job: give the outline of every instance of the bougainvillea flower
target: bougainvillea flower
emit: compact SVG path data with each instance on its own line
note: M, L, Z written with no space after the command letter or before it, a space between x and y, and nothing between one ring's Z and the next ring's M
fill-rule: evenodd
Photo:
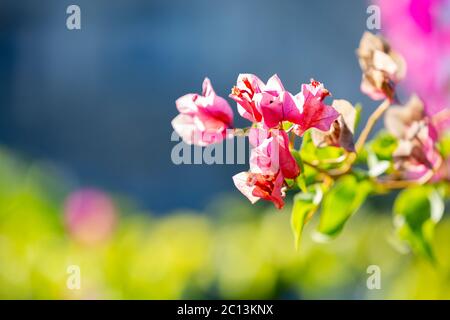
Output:
M290 93L285 90L281 81L277 75L273 75L265 84L254 75L250 74L240 74L237 81L237 85L233 88L230 97L238 103L238 111L243 117L253 122L262 122L266 127L271 128L279 126L282 121L289 121L294 122L299 119L300 114L293 97Z
M340 114L338 118L333 123L330 129L326 132L316 129L312 129L311 136L314 144L318 147L332 146L341 147L350 152L355 152L355 146L353 140L354 129L355 127L356 111L350 102L343 100L334 100L332 104L333 108Z
M386 112L385 119L385 125L388 131L398 139L398 146L393 155L396 169L402 172L409 179L419 179L431 170L436 171L442 163L441 156L435 147L435 143L437 136L436 131L430 123L429 119L425 114L423 102L416 96L412 96L405 106L401 107L392 107Z
M300 118L300 112L291 93L285 90L280 80L276 74L268 80L261 93L257 93L255 96L256 107L262 115L262 120L265 126L269 128L277 127L283 121L298 122Z
M233 113L231 108L226 100L216 94L209 79L205 78L203 84L203 90L202 95L194 94L187 94L177 99L176 104L178 111L181 113L173 119L172 124L173 128L182 138L186 143L204 146L222 141L226 136L227 129L232 127L233 119Z
M450 25L449 20L450 0L375 0L374 3L380 7L382 14L383 31L393 48L404 57L408 67L405 83L411 92L416 92L425 103L425 110L428 115L433 115L450 106ZM450 129L450 120L446 126Z
M328 131L335 120L339 117L339 113L332 107L324 103L323 100L330 95L329 91L324 88L323 84L312 79L310 84L303 84L302 87L301 92L294 96L300 115L295 121L294 132L300 136L307 130L311 128L315 128L324 131Z
M300 169L295 159L292 155L289 148L289 139L286 131L277 129L269 129L262 125L260 125L251 129L249 133L249 142L253 147L250 158L250 172L242 172L234 176L233 180L236 187L253 203L262 198L272 202L280 210L284 205L285 178L295 179L300 173Z
M407 132L408 128L412 126L414 123L419 122L424 120L426 116L424 110L424 105L421 99L414 94L404 106L393 106L389 108L386 112L385 117L385 126L393 135L399 139L408 139Z
M425 175L431 170L438 171L442 163L442 159L435 147L435 142L430 135L430 127L421 122L419 122L410 128L409 132L414 132L414 139L404 140L400 140L398 146L393 155L396 169L404 173L406 178L411 179L419 179Z
M261 88L264 87L264 83L256 76L252 74L239 74L236 85L232 89L231 94L228 96L237 102L237 108L240 115L248 120L252 122L260 122L262 118L261 113L257 110L256 105L254 99L255 94L261 92Z
M259 111L260 110L263 117L263 124L269 128L273 128L279 126L282 121L299 122L301 118L299 110L294 100L294 97L288 91L282 91L278 96L274 96L266 92L255 95L256 105Z
M273 175L263 175L258 173L246 172L242 172L233 176L234 183L237 189L249 199L252 204L261 199L273 202L276 208L279 209L283 208L284 204L285 190L285 184L283 175L279 172Z
M283 130L274 129L270 130L267 130L263 128L251 128L249 135L249 141L253 147L250 158L250 170L252 173L256 173L264 175L274 175L280 171L285 178L294 179L299 175L300 170L295 159L292 155L289 148L289 139L287 133Z
M395 93L395 86L405 75L406 69L406 65L402 57L391 49L388 43L380 36L375 35L369 32L365 32L362 37L360 43L357 53L359 59L359 63L363 73L361 85L361 91L370 97L375 100L380 100L386 98L393 100Z

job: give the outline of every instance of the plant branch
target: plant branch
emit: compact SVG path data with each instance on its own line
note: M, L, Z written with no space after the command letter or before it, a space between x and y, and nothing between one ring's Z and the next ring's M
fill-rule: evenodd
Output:
M309 162L304 160L302 160L305 165L307 165L312 168L323 174L324 174L328 177L332 178L333 180L351 171L351 164L342 168L331 169L327 170L320 167L314 163Z
M383 114L388 108L390 105L390 101L391 100L387 99L380 104L376 110L372 113L359 137L358 141L356 143L356 152L359 153L362 149L369 135L377 121Z
M379 185L388 189L402 189L410 187L415 186L423 185L427 183L432 179L436 172L440 170L440 169L443 164L443 159L440 157L434 167L421 177L416 180L375 180L375 183Z

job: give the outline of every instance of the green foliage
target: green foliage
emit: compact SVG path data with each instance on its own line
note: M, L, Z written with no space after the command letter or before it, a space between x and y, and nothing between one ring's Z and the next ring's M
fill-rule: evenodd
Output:
M369 144L369 148L375 153L378 159L391 161L393 153L397 147L398 143L396 138L387 132L382 130L376 136Z
M440 194L435 189L430 186L419 186L409 188L402 191L398 196L394 205L394 222L399 238L407 243L414 252L425 257L434 263L435 257L432 248L432 243L435 227L441 218L444 211L444 204Z
M230 199L221 196L214 203L215 207L204 212L179 211L165 216L139 213L134 205L120 207L117 228L106 242L94 245L81 244L72 237L64 224L62 204L71 184L40 166L22 163L5 151L0 151L0 299L214 299L273 299L287 297L310 299L375 298L398 299L450 299L450 279L446 273L439 273L427 263L405 259L389 244L387 237L391 222L387 215L377 210L360 212L346 228L346 232L333 242L325 244L312 242L308 236L301 240L301 253L295 254L287 215L262 207L255 208L237 197ZM447 218L436 231L435 252L444 270L450 270L450 222ZM383 271L383 290L363 290L364 279L357 275L366 276L366 267L375 262ZM68 290L67 285L67 265L80 265L82 282L80 290ZM440 212L435 204L432 216ZM316 189L309 187L307 191L314 193ZM60 188L48 188L54 184Z
M291 150L291 153L294 158L295 159L297 164L300 169L300 172L303 173L305 169L304 170L304 166L302 158L300 152L296 150Z
M308 162L312 162L337 159L342 157L344 154L344 150L341 148L332 146L328 146L319 148L316 147L313 142L311 136L311 131L307 131L303 136L302 145L300 151L300 155L303 160ZM338 166L335 164L326 164L321 166L325 169L332 168Z
M393 135L384 130L380 131L363 149L357 156L356 161L352 154L348 154L341 148L329 146L315 147L310 129L304 134L300 150L292 152L301 168L301 174L292 185L302 191L294 197L294 202L291 223L295 238L295 243L297 248L305 224L316 211L321 211L318 228L317 239L327 239L336 237L342 230L347 221L362 205L370 193L384 194L393 188L391 183L383 184L383 181L393 179L394 184L400 176L395 171L393 155L398 146L398 141ZM444 210L444 204L440 197L449 195L448 182L434 185L438 192L430 186L423 186L415 191L407 190L401 192L396 202L395 209L396 232L400 239L409 245L414 251L430 260L434 260L431 242L435 227ZM322 188L325 184L324 179L334 180L330 190L324 191L323 201L315 201L316 193L311 191L311 186L321 183ZM438 146L440 153L445 157L450 156L450 136L446 135L439 141ZM359 120L360 105L357 109L357 124ZM397 174L389 177L393 172Z
M294 196L294 199L291 217L291 226L294 234L295 242L295 247L297 251L300 243L301 236L304 226L311 218L317 210L322 199L322 191L320 186L316 185L310 192L306 192L299 193Z
M333 187L325 196L323 201L320 222L318 228L318 232L325 237L334 237L340 233L348 219L358 210L365 200L371 189L370 181L364 180L359 181L354 175L347 175L337 180L336 183Z

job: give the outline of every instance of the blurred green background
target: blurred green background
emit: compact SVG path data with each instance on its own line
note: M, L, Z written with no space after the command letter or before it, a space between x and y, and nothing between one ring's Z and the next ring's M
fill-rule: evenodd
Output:
M260 298L309 299L348 298L352 299L395 298L405 299L428 298L450 298L450 221L444 219L437 228L435 247L439 265L434 267L424 260L398 251L392 239L392 224L390 214L375 213L367 205L350 221L339 238L328 243L315 243L311 240L312 226L308 225L299 253L295 251L289 223L289 208L279 212L263 204L252 206L239 197L220 196L203 212L176 211L164 216L155 216L142 210L121 195L110 195L99 190L78 190L70 193L71 186L55 167L45 163L27 163L2 148L0 152L0 298L39 299L133 299ZM369 265L378 265L381 271L381 290L368 290L366 284ZM69 267L74 265L80 268L80 289L70 290L67 284L70 274Z

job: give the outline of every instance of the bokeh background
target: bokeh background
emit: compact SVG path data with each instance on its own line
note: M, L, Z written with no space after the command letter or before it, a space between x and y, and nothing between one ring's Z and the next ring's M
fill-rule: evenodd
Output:
M170 160L170 152L175 143L170 141L172 130L170 122L176 115L175 99L188 92L199 92L204 77L209 76L219 94L227 97L239 73L252 72L265 79L277 72L291 91L298 92L301 84L313 77L325 83L335 97L345 97L354 102L368 102L359 91L360 70L354 53L366 25L366 3L359 1L336 3L328 1L199 1L145 1L141 0L121 1L76 1L81 8L82 28L79 32L66 29L66 8L72 1L5 1L0 3L1 48L0 101L0 142L36 160L50 160L67 170L80 185L94 185L131 195L145 207L160 213L180 207L202 209L210 202L213 195L234 189L230 175L243 170L246 166L174 166ZM181 175L184 182L177 181Z
M366 26L368 2L360 1L272 1L258 0L240 1L174 0L170 1L2 0L0 7L0 298L114 298L425 298L450 298L449 263L450 222L444 221L438 229L436 250L443 264L437 269L416 258L400 253L390 241L392 235L389 198L373 199L351 223L339 239L329 244L315 244L306 236L300 252L295 252L289 224L289 207L279 213L262 203L251 207L233 187L231 176L247 167L236 165L174 165L171 161L171 120L176 114L174 100L185 93L200 91L203 78L209 76L218 94L226 97L240 72L254 73L265 79L277 72L289 90L295 92L312 77L324 82L335 98L344 98L364 106L362 118L366 118L374 104L359 92L360 72L354 51ZM379 264L383 273L382 290L369 291L366 286L366 267ZM66 30L66 7L74 3L81 7L82 30ZM81 266L81 290L71 290L66 287L69 265Z

